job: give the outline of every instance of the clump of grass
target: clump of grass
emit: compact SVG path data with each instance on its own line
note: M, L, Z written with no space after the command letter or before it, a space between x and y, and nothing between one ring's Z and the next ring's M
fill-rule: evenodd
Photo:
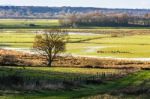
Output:
M124 53L125 54L133 54L130 52L126 51L122 51L116 50L118 51L97 51L97 53L109 53L120 54Z

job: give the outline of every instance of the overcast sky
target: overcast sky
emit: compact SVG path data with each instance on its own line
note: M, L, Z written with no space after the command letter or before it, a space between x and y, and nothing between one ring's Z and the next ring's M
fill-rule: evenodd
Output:
M0 0L0 5L9 5L24 6L71 6L80 7L78 6L87 7L97 7L112 8L146 8L150 9L150 0Z

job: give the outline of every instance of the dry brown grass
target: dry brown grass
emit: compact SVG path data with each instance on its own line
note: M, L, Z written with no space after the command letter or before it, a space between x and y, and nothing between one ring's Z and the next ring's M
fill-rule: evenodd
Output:
M109 59L90 58L82 57L74 57L68 56L70 57L57 57L53 63L53 66L66 67L71 67L94 68L145 68L150 68L150 62L138 61L125 60ZM25 53L15 51L7 50L0 50L0 64L3 65L7 65L12 66L10 65L16 64L16 66L46 66L46 61L44 57L44 56L37 55L33 55ZM12 56L14 56L16 60L11 63L10 61L11 59L12 61ZM4 57L9 58L4 60ZM8 63L9 60L9 64L4 64L7 63ZM11 57L7 57L10 56L11 56Z
M56 66L70 66L79 67L94 68L150 68L150 62L135 61L125 60L109 59L104 59L92 58L78 57L74 58L76 57L72 57L68 58L64 58L58 59L55 63Z

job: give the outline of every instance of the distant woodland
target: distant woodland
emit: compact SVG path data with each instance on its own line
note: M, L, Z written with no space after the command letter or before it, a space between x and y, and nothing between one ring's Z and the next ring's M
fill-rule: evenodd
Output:
M0 18L3 19L9 18L18 19L59 19L62 27L69 27L88 26L142 26L146 27L150 26L150 9L114 9L102 8L84 7L47 7L21 6L0 6Z
M71 14L82 14L86 13L95 12L106 14L122 13L125 14L133 15L138 16L142 16L146 14L150 13L150 9L115 9L101 8L85 7L46 7L24 6L0 6L0 18L59 18L66 15Z
M138 16L127 14L120 13L112 14L104 14L97 12L98 13L91 12L93 13L79 14L71 14L66 17L62 19L60 19L60 22L61 26L67 27L71 27L88 26L109 26L114 27L118 26L133 27L131 26L136 27L149 27L150 25L150 14L146 14L143 16Z

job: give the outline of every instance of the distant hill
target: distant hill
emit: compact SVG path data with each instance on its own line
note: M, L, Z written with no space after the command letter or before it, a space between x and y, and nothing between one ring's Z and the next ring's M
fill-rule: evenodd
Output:
M86 7L46 7L24 6L0 6L0 18L60 18L65 15L68 14L84 13L95 12L100 12L105 14L120 13L125 13L130 15L141 16L146 15L144 14L150 13L150 9L116 9L102 8Z

